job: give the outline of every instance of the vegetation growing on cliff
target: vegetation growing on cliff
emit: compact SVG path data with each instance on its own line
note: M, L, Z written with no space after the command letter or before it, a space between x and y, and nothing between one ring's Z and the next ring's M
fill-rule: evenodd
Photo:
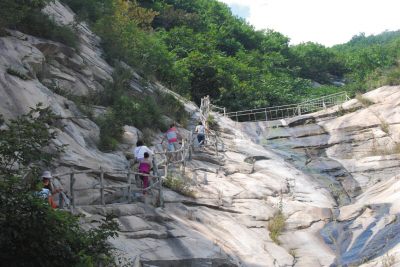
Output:
M0 36L3 36L7 34L6 28L15 29L34 36L41 37L62 43L72 47L78 50L79 46L78 38L75 32L67 25L60 25L53 20L50 16L40 11L52 0L37 0L33 1L13 0L2 0L0 4Z
M289 45L289 38L278 32L271 30L256 30L242 18L233 16L230 10L226 5L215 0L201 0L185 2L177 0L144 0L140 2L116 0L61 0L77 13L76 20L86 20L102 39L105 52L104 56L112 64L118 61L124 61L148 80L157 79L173 90L197 102L204 95L211 95L215 104L227 107L228 111L287 104L345 90L352 96L357 92L363 93L375 86L399 84L398 62L400 47L399 32L386 32L375 36L355 35L349 43L330 48L309 42L293 46ZM3 4L0 28L10 27L47 38L56 39L70 45L74 45L73 33L50 25L46 16L38 12L49 0L34 1L29 3L6 0ZM332 74L346 81L346 85L341 88L332 85ZM311 79L325 85L320 88L313 88ZM37 19L33 16L43 16Z
M79 219L81 215L75 216L59 210L54 211L48 205L44 205L44 200L37 195L37 180L41 171L40 167L50 167L52 159L59 153L63 151L63 146L52 145L52 140L56 138L56 132L51 130L47 125L52 123L54 119L51 111L43 109L39 105L24 116L19 117L6 123L0 114L0 134L1 138L0 145L0 254L2 266L107 266L114 263L114 248L107 242L107 238L115 236L118 224L110 218L103 222L99 223L97 228L87 231L82 228ZM54 151L46 154L42 149ZM25 177L32 177L31 181Z
M355 35L349 43L330 48L310 42L293 46L289 45L289 38L278 32L271 30L257 30L243 19L234 16L226 5L215 0L182 1L178 0L144 0L139 2L118 0L61 0L76 12L76 21L86 21L101 38L104 50L104 56L114 68L122 61L130 66L148 81L159 81L176 92L198 103L202 96L209 94L215 104L226 107L228 111L233 111L294 103L346 90L352 98L357 92L362 93L379 86L400 84L400 69L398 65L400 41L398 32L386 32L376 36ZM119 115L132 115L135 98L124 93L112 103L112 110L102 123L107 126L107 120L123 123L127 118L115 120ZM27 4L6 0L6 7L22 13L25 20L33 10L39 10L49 1L45 0L35 1L38 5ZM10 23L3 19L2 23L3 27L12 27L32 33L26 26L31 26L23 20ZM121 126L116 124L116 131L111 139L105 138L112 148L116 146L114 141L120 134ZM159 130L163 128L161 121L157 119L151 121ZM341 87L331 84L336 78L346 83ZM157 108L151 111L153 118L159 117ZM320 83L323 87L313 88L313 81ZM150 99L149 107L153 107L156 102ZM140 127L140 121L134 121L134 126ZM124 113L120 107L129 108ZM138 108L135 113L141 115ZM100 127L105 130L111 127ZM106 135L102 130L102 137Z
M289 47L289 38L272 30L258 31L243 19L233 16L226 5L215 0L201 0L186 2L175 0L151 0L126 2L107 0L97 0L98 5L93 6L93 1L62 0L74 9L80 19L86 19L102 38L106 49L106 58L123 60L133 66L150 80L156 78L175 91L197 102L204 95L210 95L215 103L233 110L262 107L291 103L345 90L354 96L356 92L365 92L374 83L384 84L387 79L382 77L388 73L395 77L398 71L392 71L397 65L399 42L396 34L389 36L384 32L383 42L367 41L358 49L354 50L327 47L309 42ZM331 85L333 74L347 81L347 85L342 88ZM320 88L313 88L311 80L326 84ZM358 40L371 37L360 36L351 41ZM397 83L397 79L390 78L388 82ZM129 12L125 12L128 6Z

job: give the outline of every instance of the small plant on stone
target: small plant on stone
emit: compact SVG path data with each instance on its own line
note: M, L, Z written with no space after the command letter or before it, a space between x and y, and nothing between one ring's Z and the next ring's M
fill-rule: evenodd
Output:
M392 254L392 255L387 252L386 253L383 257L382 260L382 265L383 267L387 267L394 266L394 265L396 261L396 257Z
M381 130L387 134L391 134L390 133L389 123L385 121L382 121L381 128Z
M219 130L219 126L213 115L208 115L208 127L212 130L218 131Z
M65 89L62 85L61 86L59 81L52 80L51 84L48 87L52 92L65 97L67 98L71 98L73 95L70 90Z
M278 239L281 233L285 226L287 218L283 213L283 206L282 199L279 203L279 209L277 213L275 214L273 218L271 218L267 225L268 232L269 230L270 232L270 236L273 241L277 244L279 244L279 239Z
M178 174L173 177L172 173L169 173L166 179L163 180L163 184L167 187L176 192L189 197L195 198L197 193L193 190L186 188L189 186L191 179L188 177L182 174Z
M356 99L362 104L368 107L369 106L375 104L373 101L367 98L365 98L361 95L363 94L358 93L357 95L356 93Z
M11 75L16 76L22 79L23 80L27 80L28 78L29 77L25 74L21 72L16 69L15 69L10 65L9 65L6 70L7 70L7 73Z
M247 159L247 162L250 164L254 164L256 161L254 157L251 157Z
M298 249L294 248L289 248L289 254L294 258L296 258L296 250Z
M352 113L362 108L360 107L355 107L347 109L344 109L342 105L341 104L338 108L337 115L339 117L343 116L347 114Z

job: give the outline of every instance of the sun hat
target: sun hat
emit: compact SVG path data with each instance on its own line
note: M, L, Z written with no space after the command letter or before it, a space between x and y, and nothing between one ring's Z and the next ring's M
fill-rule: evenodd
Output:
M46 178L50 179L54 177L51 176L51 172L49 171L44 171L42 177L42 178Z

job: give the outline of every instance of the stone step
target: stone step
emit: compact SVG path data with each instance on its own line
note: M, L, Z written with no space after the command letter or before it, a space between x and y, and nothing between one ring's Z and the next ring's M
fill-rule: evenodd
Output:
M152 238L155 239L164 239L168 238L168 233L163 231L149 230L145 230L143 231L138 231L133 233L125 234L126 238L133 239Z

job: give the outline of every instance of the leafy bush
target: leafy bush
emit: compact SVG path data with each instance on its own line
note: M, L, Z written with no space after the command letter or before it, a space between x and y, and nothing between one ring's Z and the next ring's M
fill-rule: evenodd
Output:
M268 231L270 231L270 236L273 241L277 244L279 244L279 239L278 239L281 233L285 226L287 217L283 214L283 205L282 200L279 204L279 211L275 214L273 218L272 218L268 221L267 226Z
M99 92L91 92L85 96L66 95L68 98L75 102L80 109L92 119L100 127L100 135L99 150L106 151L114 150L118 146L118 141L122 136L124 132L123 125L131 125L147 133L146 143L151 143L151 136L150 132L158 130L165 131L169 129L164 120L163 115L169 116L173 120L178 121L187 119L187 113L182 102L171 94L157 90L151 95L147 95L143 98L136 97L135 93L130 84L133 78L132 70L126 68L117 62L115 70L113 74L113 81L109 81L104 84L104 90ZM91 105L102 105L109 108L108 112L102 117L93 119ZM143 85L148 86L145 82Z
M79 39L72 29L67 26L60 26L47 14L42 13L41 10L51 1L49 0L23 1L3 0L0 6L0 29L8 28L15 29L34 36L41 37L65 44L79 50Z
M56 153L63 152L63 146L57 146L51 142L56 138L56 132L46 125L53 123L53 115L51 111L40 108L40 103L26 115L18 117L6 123L0 114L0 125L4 125L0 131L1 138L0 145L0 198L0 257L4 266L106 266L115 261L114 248L107 242L107 238L117 236L117 223L108 218L103 223L99 223L97 228L87 231L82 228L78 220L82 215L75 216L59 210L53 211L50 206L44 204L44 200L35 193L38 189L36 179L41 171L39 167L43 166L50 167L52 159L58 155L42 151L43 149L52 151ZM33 180L21 180L29 173Z
M208 116L207 120L209 129L217 131L219 130L219 127L218 123L215 119L213 115L208 115Z
M95 121L100 129L100 134L99 149L102 151L106 151L115 150L118 144L118 140L123 136L124 130L123 128L124 124L121 120L116 114L114 110L109 110L104 117L100 118Z
M172 173L169 173L166 179L163 180L163 185L167 187L176 192L189 197L195 198L196 194L194 190L191 190L187 188L191 181L190 177L188 177L182 174L178 174L173 177Z

